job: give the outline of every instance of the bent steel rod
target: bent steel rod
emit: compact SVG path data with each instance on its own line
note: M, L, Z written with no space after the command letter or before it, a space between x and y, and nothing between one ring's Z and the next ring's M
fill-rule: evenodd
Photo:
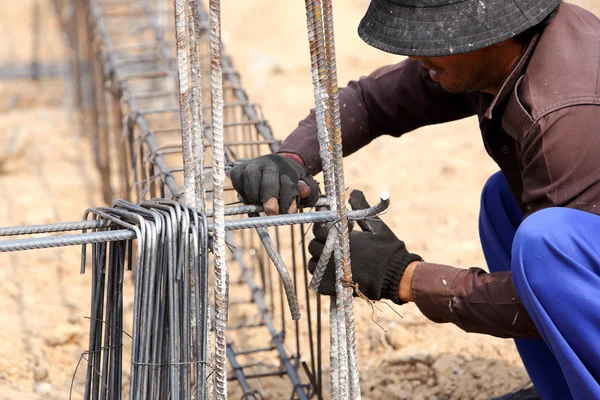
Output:
M134 100L136 98L134 93L130 92L136 87L128 84L127 80L135 78L137 83L142 79L149 79L154 75L165 80L170 79L170 76L165 75L165 71L154 72L150 71L146 73L143 71L135 74L126 74L127 70L126 71L121 63L118 69L119 57L111 45L111 41L108 32L104 30L103 19L107 11L102 9L110 5L127 6L127 2L118 2L110 1L109 3L92 0L88 2L90 8L88 18L93 21L94 30L94 34L100 43L97 47L102 49L102 54L96 54L96 56L100 56L104 62L104 66L103 71L106 85L110 85L114 88L115 94L115 98L118 98L123 109L123 113L129 120L125 121L132 126L136 125L135 129L141 129L144 135L140 135L139 140L140 148L144 145L152 151L152 148L157 148L155 140L155 136L151 134L151 125L144 117L143 112L138 108ZM276 332L274 326L269 331L276 341L278 350L280 353L280 357L283 361L284 368L292 379L296 396L302 398L306 398L306 394L299 394L303 391L302 386L297 376L293 374L296 367L293 362L287 357L285 349L283 347L283 338ZM132 369L136 368L143 373L137 377L142 379L136 379L134 383L140 387L146 388L146 380L152 378L147 376L147 372L163 365L166 360L162 360L162 353L156 353L157 359L153 357L148 361L148 354L143 354L143 359L137 359L138 364L134 365L132 359ZM266 139L265 144L270 145L272 150L276 146L278 142L274 141L270 135L270 131L267 124L258 116L253 104L246 102L246 104L242 106L245 117L248 117L260 135ZM179 195L179 189L173 176L168 171L167 165L164 159L157 157L156 165L153 166L160 174L164 191L170 191L174 198ZM223 68L222 73L230 82L234 82L233 86L240 86L233 90L234 96L239 99L247 98L245 93L242 89L235 71L231 67L230 61L226 58L221 59ZM83 224L78 226L74 229L87 229L104 228L107 226L114 227L114 223L103 222L102 220L78 222L72 224ZM149 228L149 235L156 241L167 240L161 237L167 229L153 231ZM147 317L145 316L142 318L149 318L140 320L140 329L145 332L151 329L149 322L152 314L150 312ZM166 393L170 390L167 385L163 387L157 387L156 394L159 398L167 398ZM158 257L164 259L172 257L162 254L163 250L159 250L157 246L154 250L150 251L152 257ZM148 266L153 267L154 262L150 258L145 258L144 272L148 272L151 276L153 269L147 270ZM153 319L157 321L162 321L170 316L164 315L165 311L160 311L164 314L160 316L155 308ZM114 234L121 231L103 231L99 232L86 233L83 235L95 235ZM130 230L123 230L125 239L135 239L135 234ZM171 338L165 338L164 342L161 338L152 337L152 340L156 340L158 345L166 344ZM245 209L235 212L239 214L245 214L255 211L261 211L257 209ZM154 329L158 334L167 337L168 333L162 329ZM262 312L268 313L268 311L264 301L259 308ZM334 214L329 215L325 214L326 220L331 221L335 220ZM64 241L62 236L57 238L40 238L44 240L53 240ZM53 227L49 229L57 229L53 232L60 232L67 229L64 228ZM152 306L149 302L142 305L142 309L148 309ZM154 244L147 240L144 244L150 247L153 247L159 243ZM286 221L274 221L279 225L290 225ZM131 20L123 19L123 25L131 22L135 23L136 21L132 19ZM189 364L185 365L181 363L181 370L185 371L189 366ZM206 222L205 236L208 240L208 225ZM149 340L150 336L144 332L143 340ZM148 289L144 289L143 293L151 294L151 287ZM156 274L163 273L167 274L167 271L156 270ZM178 303L173 301L169 306L176 307ZM227 229L226 226L231 221L226 221L223 229ZM185 391L189 393L189 387L183 386ZM228 214L228 210L224 209L223 214ZM262 226L271 226L265 225L265 221L261 221ZM262 295L258 292L253 290L254 294ZM220 152L215 150L215 154L223 154ZM40 233L34 229L31 233ZM119 382L115 382L115 386L120 386ZM126 46L122 46L121 50L125 50ZM322 205L329 204L326 200ZM219 214L218 208L214 214ZM181 235L181 231L178 231L177 235ZM183 320L185 325L189 322ZM194 1L190 0L190 6ZM183 298L182 302L186 302L185 298ZM162 327L162 323L156 326ZM81 242L77 242L74 244L81 244ZM166 215L160 218L167 218ZM107 391L107 394L110 398L110 394ZM143 15L142 10L139 15ZM133 129L131 135L134 136ZM153 224L158 224L158 222L153 222ZM69 229L75 227L71 225ZM172 254L172 249L168 254ZM144 258L148 255L144 253ZM207 317L207 322L211 321ZM139 395L144 398L144 394ZM147 215L143 218L149 218ZM32 239L26 239L27 242ZM186 313L183 314L185 319ZM146 131L150 133L146 135ZM305 223L311 221L303 221ZM181 229L180 225L177 229ZM181 254L186 254L185 251ZM102 390L103 385L100 385ZM190 283L183 283L187 285ZM265 315L270 318L268 314ZM205 20L206 18L203 14Z
M232 248L232 258L237 261L242 271L244 279L251 290L252 297L259 309L263 320L273 339L273 342L279 354L283 367L290 379L293 385L293 389L297 399L304 400L308 400L308 397L304 391L297 372L290 359L287 355L281 339L270 316L262 294L263 292L255 283L249 268L240 252L237 248Z

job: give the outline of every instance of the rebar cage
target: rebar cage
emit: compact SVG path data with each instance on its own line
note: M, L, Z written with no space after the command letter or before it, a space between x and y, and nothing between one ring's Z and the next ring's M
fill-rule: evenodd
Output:
M219 0L209 0L209 12L196 0L174 0L172 5L156 1L96 0L53 1L71 47L75 95L84 126L89 127L96 166L100 170L104 200L113 206L86 209L82 221L0 229L0 236L84 230L82 234L0 241L0 252L82 244L82 274L91 259L92 278L89 349L81 355L87 365L83 394L86 399L120 398L127 391L130 399L171 398L211 398L214 389L216 399L227 399L229 380L239 384L228 393L245 398L321 398L327 385L332 398L360 399L360 392L352 294L358 290L350 269L348 221L376 216L389 206L389 194L382 192L380 204L361 210L346 210L331 0L305 0L320 153L326 194L315 204L321 211L275 216L259 216L263 206L240 205L226 173L235 163L272 152L279 146L257 105L251 103L230 58L222 54ZM330 231L310 285L306 271L305 224L328 223ZM331 257L335 264L336 292L328 306L329 344L322 344L321 299L310 291L316 290ZM125 266L131 270L135 259L134 310L124 310ZM329 380L323 379L322 347L329 347ZM201 95L209 87L211 97Z
M72 19L62 22L73 49L73 77L77 84L77 98L91 130L95 161L101 176L105 201L111 205L117 197L137 203L157 197L179 200L183 197L183 178L181 136L172 1L90 1L74 0L61 3L57 0L55 4L61 14L72 15ZM230 280L230 290L227 354L229 365L228 380L238 382L228 388L232 398L320 398L323 387L320 298L308 290L304 236L307 226L301 225L269 229L270 236L275 238L277 250L288 261L303 315L302 321L292 321L285 303L284 288L256 232L240 230L228 235ZM258 105L251 102L243 88L240 77L230 57L223 56L224 132L226 155L230 163L275 151L278 144ZM205 94L203 105L205 126L204 135L206 183L210 182L211 140L210 97ZM204 72L209 70L208 17L206 10L199 5L202 26L200 54ZM229 181L225 187L227 204L238 201ZM101 331L103 315L97 315L91 322L91 330ZM201 87L209 89L208 76L204 74ZM101 353L95 349L99 369ZM209 202L212 190L207 186Z

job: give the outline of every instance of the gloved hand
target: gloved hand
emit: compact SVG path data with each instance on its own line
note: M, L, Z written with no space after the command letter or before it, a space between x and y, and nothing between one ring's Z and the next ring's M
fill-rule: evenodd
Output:
M421 256L407 252L404 242L398 239L385 223L380 218L376 217L366 220L356 221L363 231L354 230L350 232L350 248L353 283L358 283L358 289L367 297L372 300L389 299L398 304L403 304L399 297L399 285L404 272L410 263L414 261L422 261ZM308 264L309 271L313 274L323 249L327 236L328 230L325 224L315 224L313 228L314 238L309 244L308 249L312 257ZM333 255L326 269L318 290L322 295L335 295L335 269ZM370 207L362 192L354 190L350 195L349 202L353 210L362 209Z
M303 165L291 158L276 154L270 154L255 158L237 165L231 170L230 177L234 188L240 195L243 201L248 204L263 205L268 216L281 213L295 212L297 205L314 206L319 198L320 192L318 183L308 172ZM299 186L303 187L302 196Z

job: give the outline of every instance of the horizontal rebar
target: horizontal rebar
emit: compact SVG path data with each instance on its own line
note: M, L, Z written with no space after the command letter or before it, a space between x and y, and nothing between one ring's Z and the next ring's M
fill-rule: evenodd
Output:
M10 236L34 234L59 232L72 231L77 230L107 227L111 225L111 222L106 220L91 220L87 221L80 221L60 223L44 224L25 226L17 226L0 228L0 237L5 236Z
M256 217L252 218L225 221L225 230L229 230L248 229L262 227L269 227L289 225L307 224L325 222L333 222L339 219L337 211L318 211L306 213ZM381 202L374 206L366 209L348 211L347 216L348 220L359 220L375 216L384 211L389 205L389 195L386 191L381 194ZM209 223L209 229L212 229L212 224Z
M6 252L27 250L48 248L97 243L101 243L118 241L135 239L136 235L133 230L126 230L105 231L50 237L23 239L0 241L0 252Z
M131 239L135 237L133 231L122 230L124 231L115 231L99 232L42 238L23 239L8 241L0 241L0 252L67 246L70 245ZM332 222L338 219L337 213L333 211L319 211L307 213L256 217L236 220L225 220L225 230L250 229L254 228L327 222ZM3 236L13 235L54 232L70 230L106 227L109 223L105 221L96 221L92 220L53 224L39 225L28 227L19 226L2 228ZM347 211L348 220L359 220L375 216L385 210L389 205L389 194L384 191L381 195L381 202L374 206L366 209ZM226 215L237 215L263 211L262 206L246 206L230 207L226 208ZM130 236L119 238L121 236L110 236L116 233L130 232ZM317 205L326 206L326 199L320 199ZM212 210L207 210L207 216L212 216ZM212 230L212 223L209 223L209 229Z

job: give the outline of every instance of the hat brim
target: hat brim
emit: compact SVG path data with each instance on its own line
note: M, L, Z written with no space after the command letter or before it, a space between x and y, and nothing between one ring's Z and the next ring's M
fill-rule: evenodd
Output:
M443 56L474 51L506 40L538 24L561 4L561 0L522 0L518 6L515 1L497 0L466 0L443 6L431 7L411 7L397 4L384 0L372 0L366 14L361 21L358 30L359 36L368 44L383 51L395 54L411 56Z

